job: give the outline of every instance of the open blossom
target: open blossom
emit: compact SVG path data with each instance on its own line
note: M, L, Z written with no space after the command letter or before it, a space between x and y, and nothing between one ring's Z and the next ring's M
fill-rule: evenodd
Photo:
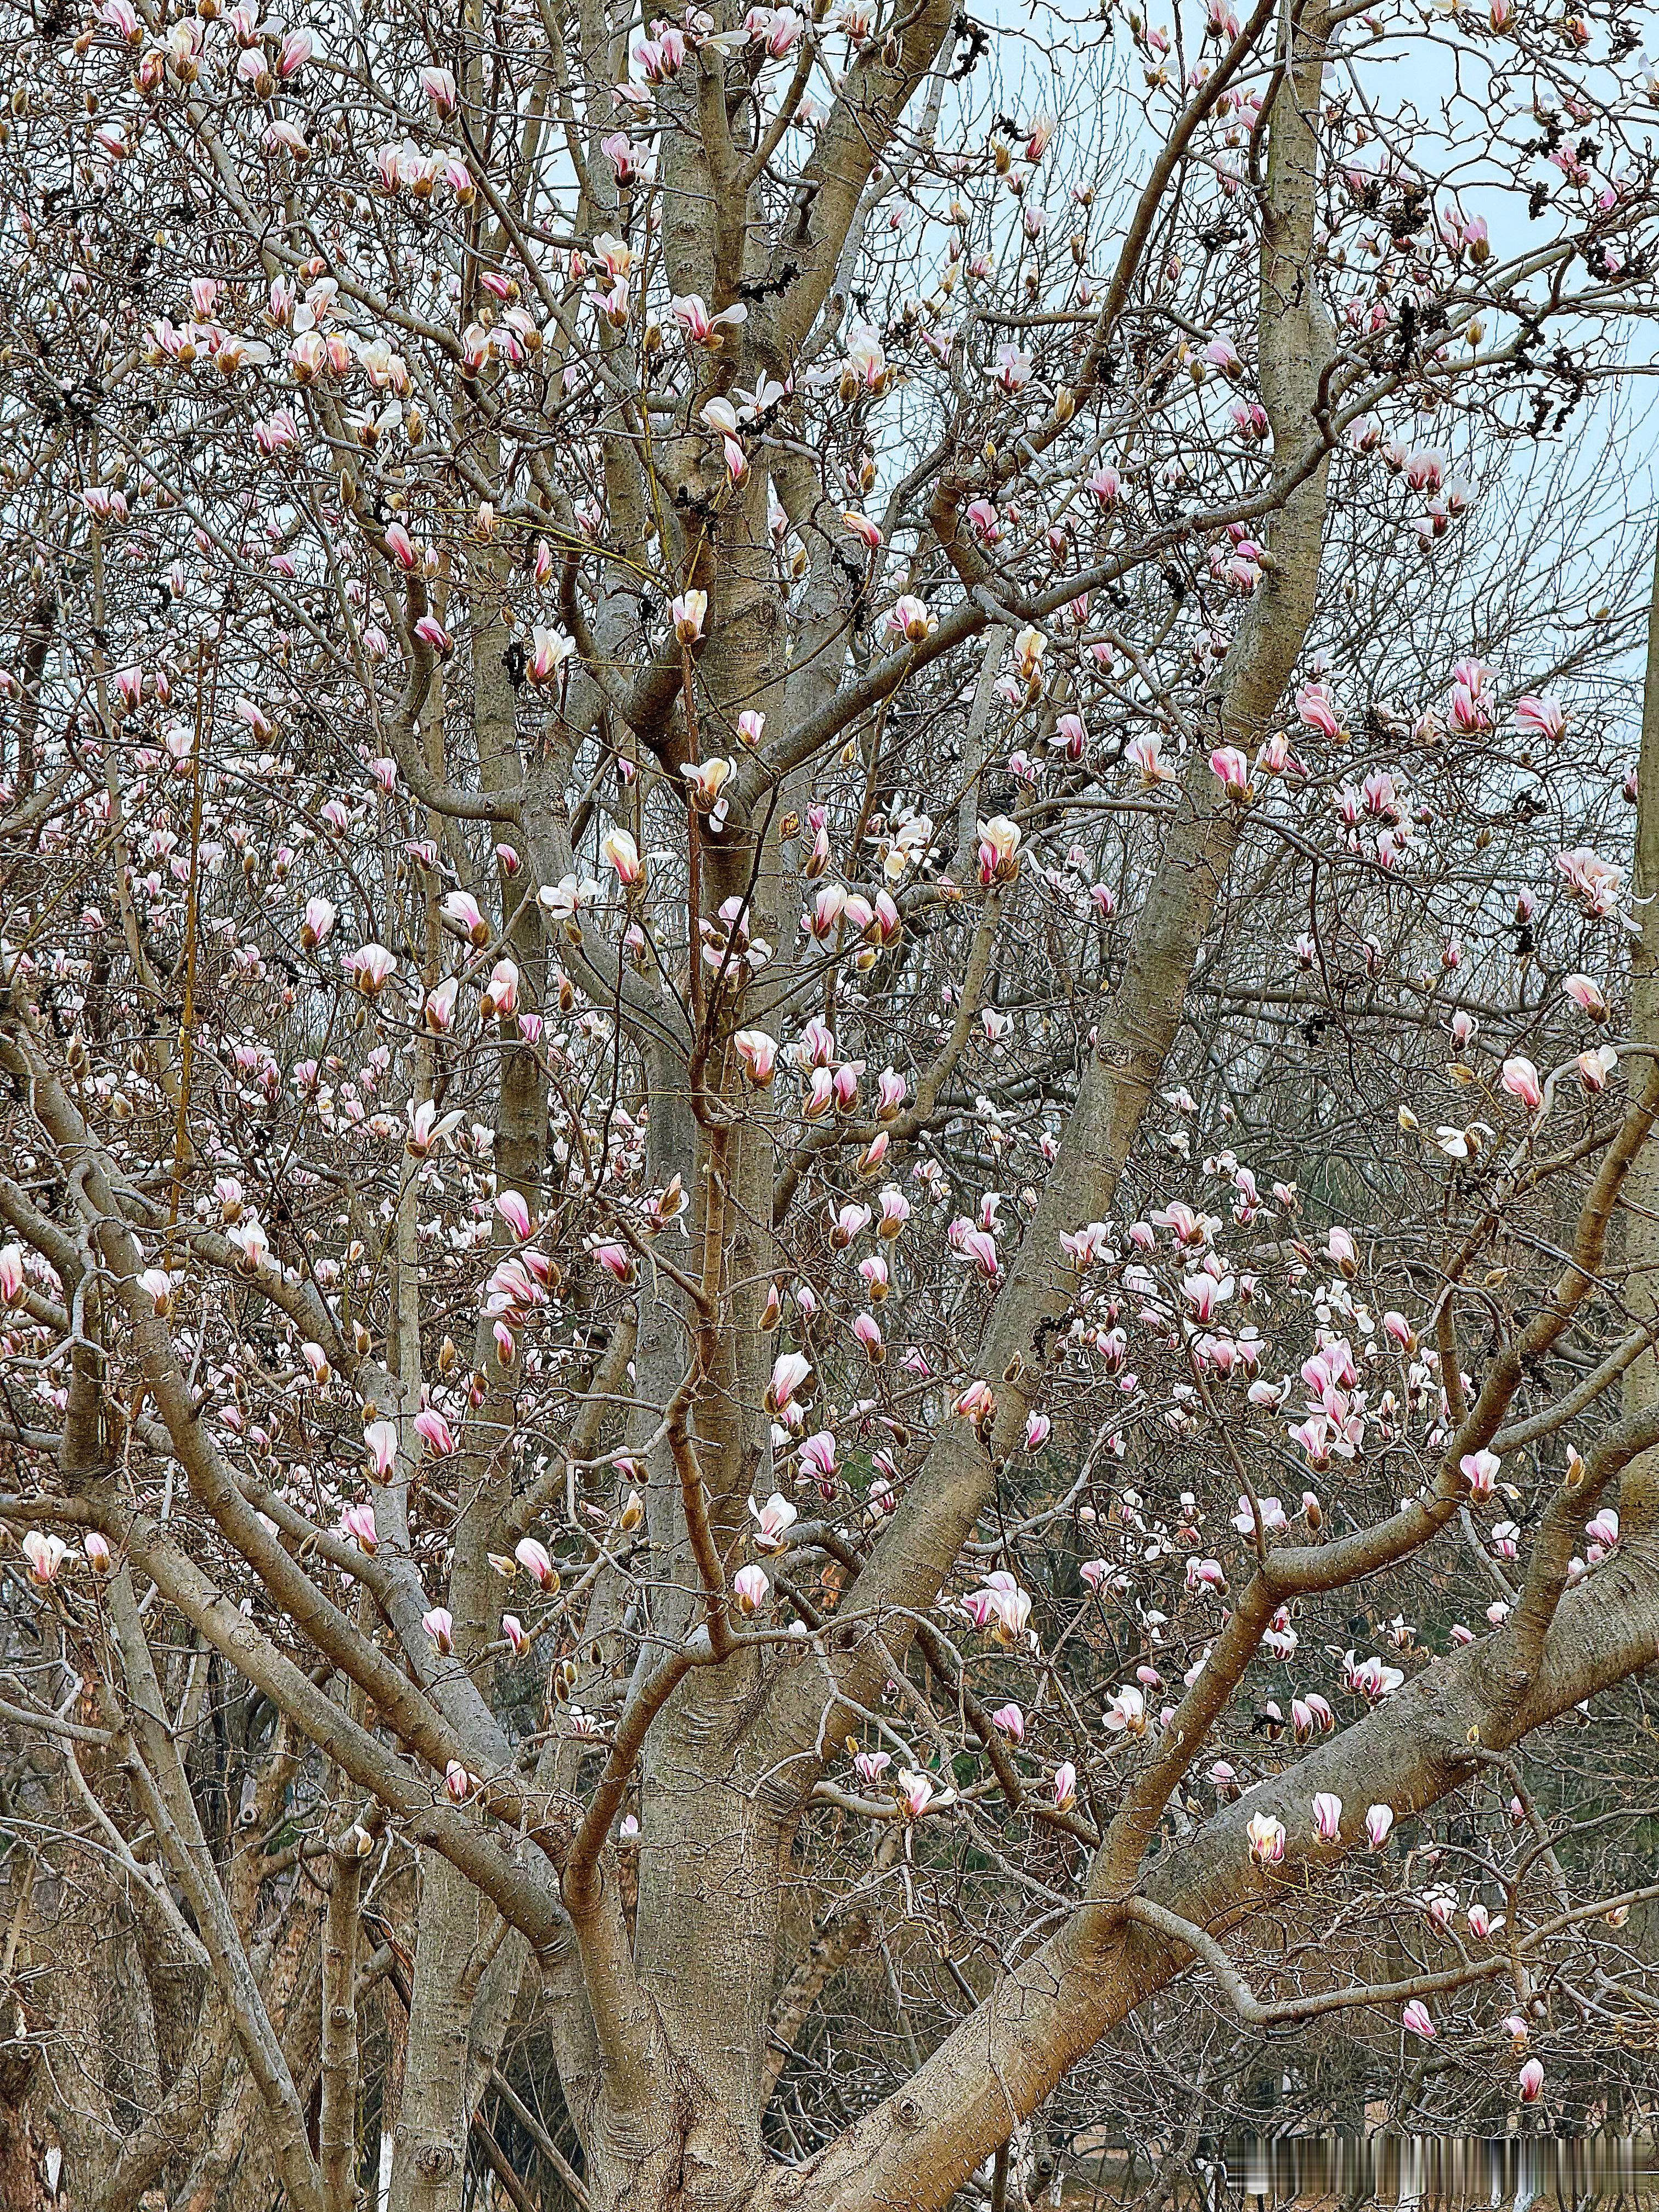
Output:
M715 349L723 344L725 331L740 325L747 316L747 307L739 301L718 313L711 313L701 295L694 295L671 300L671 313L689 343ZM607 153L611 148L608 141L604 143Z
M1003 1569L988 1575L985 1586L963 1600L963 1610L977 1628L988 1629L999 1642L1009 1646L1017 1642L1025 1629L1033 1606L1030 1595L1019 1587L1012 1574Z
M1557 853L1555 864L1589 915L1601 918L1618 912L1625 898L1626 879L1622 868L1601 858L1592 848L1583 847Z
M1513 722L1517 732L1528 738L1553 743L1559 741L1565 732L1566 714L1559 702L1551 696L1527 695L1517 700L1513 711Z
M1284 1856L1285 1832L1282 1823L1271 1814L1257 1813L1251 1816L1246 1830L1251 1857L1264 1867L1280 1863Z
M447 1456L457 1449L456 1440L448 1423L441 1413L430 1407L416 1412L412 1425L435 1456Z
M68 1553L68 1545L55 1534L31 1529L22 1537L21 1547L28 1563L32 1579L44 1587L54 1582Z
M1121 1733L1138 1736L1145 1734L1147 1724L1144 1694L1139 1686L1123 1684L1111 1697L1103 1714L1103 1725L1109 1733Z
M385 946L371 943L357 948L345 956L343 963L348 980L360 993L368 996L377 995L383 988L398 966L396 957Z
M903 595L896 599L887 617L887 627L894 635L913 644L921 642L929 636L937 626L935 618L922 600L912 595Z
M752 1498L749 1502L749 1509L756 1522L756 1541L763 1550L775 1551L783 1548L789 1529L799 1517L797 1508L779 1492L774 1491L763 1506L757 1506Z
M932 1778L911 1769L901 1769L898 1778L900 1801L908 1818L918 1820L935 1800L935 1791Z
M1297 695L1295 702L1297 713L1304 725L1328 739L1334 739L1340 735L1341 727L1328 685L1322 682L1310 682L1303 686Z
M532 628L532 650L526 663L527 672L532 682L544 686L556 684L566 665L577 651L574 641L562 629L538 627Z
M1474 1453L1464 1455L1460 1461L1460 1470L1468 1483L1472 1498L1482 1500L1492 1497L1501 1461L1498 1455L1484 1449Z
M1605 1553L1615 1548L1620 1541L1620 1519L1616 1510L1609 1506L1601 1508L1595 1517L1586 1524L1584 1534L1593 1555L1597 1551Z

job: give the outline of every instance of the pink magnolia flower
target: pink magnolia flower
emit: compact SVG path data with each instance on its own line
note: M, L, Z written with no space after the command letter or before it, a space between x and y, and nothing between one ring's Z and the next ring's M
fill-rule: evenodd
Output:
M1583 847L1556 854L1555 863L1589 915L1600 918L1617 911L1625 893L1625 878L1623 869L1601 859L1592 848Z
M1051 1431L1052 1423L1049 1415L1035 1410L1028 1414L1025 1433L1025 1445L1028 1451L1037 1451L1047 1440Z
M1468 1483L1472 1498L1485 1500L1492 1495L1496 1477L1501 1465L1499 1455L1484 1449L1474 1453L1464 1455L1460 1461L1460 1471Z
M1251 1816L1247 1826L1250 1856L1260 1864L1265 1867L1279 1863L1283 1860L1286 1832L1282 1823L1271 1814L1258 1812Z
M422 1627L440 1654L447 1656L454 1651L453 1617L447 1609L441 1607L432 1608L422 1614Z
M1247 757L1236 746L1223 746L1212 750L1210 758L1211 769L1221 783L1227 797L1242 803L1251 796L1250 769Z
M805 1355L798 1352L781 1353L775 1361L766 1395L767 1409L784 1419L798 1391L812 1373L811 1364Z
M1102 1724L1108 1733L1141 1736L1146 1732L1147 1718L1143 1692L1138 1686L1122 1685L1110 1698L1103 1713Z
M872 1365L881 1364L885 1357L885 1347L880 1326L872 1314L865 1312L856 1316L851 1325L852 1334L865 1350L869 1363Z
M600 855L615 871L620 883L626 887L641 881L644 869L635 839L626 830L617 828L608 832L601 841L599 848Z
M988 1383L981 1378L974 1378L952 1403L952 1412L959 1417L975 1422L990 1419L995 1413L995 1397Z
M774 1492L763 1506L757 1506L752 1498L749 1502L749 1509L756 1522L756 1541L763 1551L776 1551L784 1547L788 1531L799 1516L797 1508L779 1492Z
M1365 1823L1368 1847L1373 1850L1380 1850L1386 1842L1394 1824L1394 1814L1391 1808L1382 1804L1374 1804L1368 1809Z
M1516 701L1512 717L1515 728L1524 738L1555 743L1564 736L1566 725L1566 715L1560 703L1551 695L1526 695Z
M1071 1810L1076 1805L1078 1779L1076 1767L1070 1762L1064 1762L1056 1770L1053 1778L1053 1790L1056 1808L1062 1811Z
M904 594L896 599L887 617L887 629L896 636L913 644L923 642L936 627L936 620L923 600L915 595Z
M44 1588L54 1582L68 1553L68 1545L58 1535L30 1529L22 1539L21 1547L28 1563L32 1579Z
M1315 1834L1322 1842L1334 1842L1340 1838L1342 1803L1340 1797L1328 1792L1317 1792L1312 1800L1312 1813Z
M368 1462L370 1479L384 1485L395 1468L398 1455L398 1437L396 1423L386 1419L376 1419L365 1427L364 1449Z
M908 1200L896 1185L890 1184L884 1188L878 1202L878 1209L876 1227L878 1236L889 1240L897 1237L911 1214L911 1207Z
M342 1513L342 1528L363 1552L373 1556L378 1549L378 1537L373 1504L362 1504L346 1507Z
M626 187L636 182L642 173L646 158L645 151L633 143L624 131L617 131L600 141L600 149L612 166L615 179L619 185Z
M1610 1507L1603 1507L1586 1526L1584 1533L1589 1544L1604 1554L1617 1547L1620 1539L1620 1522L1617 1511Z
M547 1549L535 1538L526 1536L514 1547L514 1559L544 1593L557 1589L559 1578Z
M520 1655L529 1644L529 1638L518 1617L510 1613L503 1613L501 1620L501 1626L505 1638L515 1656Z
M447 1763L445 1782L447 1794L456 1803L464 1802L477 1785L476 1780L460 1761L452 1760Z
M802 1470L823 1480L834 1476L836 1465L836 1448L833 1433L825 1431L817 1432L800 1443L799 1454Z
M1437 2033L1431 2014L1422 2001L1413 1999L1405 2006L1402 2014L1402 2025L1405 2029L1425 2039L1433 2039Z
M446 118L453 113L459 103L458 89L453 75L447 67L426 66L420 70L420 80L424 94L440 118Z
M1025 1734L1025 1720L1021 1707L1011 1702L998 1709L991 1717L994 1726L1014 1744L1023 1743Z
M520 1242L526 1242L532 1234L532 1221L527 1204L522 1194L514 1189L497 1194L495 1202L496 1211Z
M901 1802L908 1817L919 1820L934 1798L935 1793L932 1779L926 1775L904 1768L898 1777Z
M883 1750L870 1753L858 1753L852 1760L854 1771L864 1784L873 1784L878 1782L891 1763L891 1753Z
M344 956L343 965L348 981L360 993L367 996L377 995L383 988L398 965L396 957L386 947L371 943L359 947Z
M1025 1630L1032 1606L1031 1595L1018 1586L1012 1574L1003 1569L988 1575L985 1586L963 1600L963 1610L977 1628L989 1629L999 1643L1012 1645Z
M517 1009L520 975L516 963L504 957L495 963L479 1001L480 1018L485 1020L512 1015Z
M1132 738L1125 749L1125 757L1139 772L1142 781L1147 787L1176 781L1177 772L1174 766L1162 758L1160 738L1155 733L1141 733Z
M1575 1060L1585 1091L1594 1094L1605 1091L1611 1073L1618 1063L1617 1053L1609 1045L1581 1053Z
M1328 685L1322 682L1311 682L1304 685L1297 695L1295 702L1298 715L1304 725L1328 739L1334 739L1340 735L1341 727Z
M1608 1018L1609 1006L1601 987L1590 977L1582 975L1573 975L1565 979L1562 988L1564 994L1594 1021L1603 1022Z
M1531 1113L1540 1112L1543 1103L1543 1087L1538 1069L1529 1059L1516 1054L1503 1062L1500 1079L1502 1089L1517 1098Z
M770 1589L769 1581L763 1570L757 1564L751 1563L739 1570L733 1577L732 1586L739 1608L744 1614L754 1614L765 1602Z
M773 1081L778 1049L777 1041L764 1030L744 1030L736 1032L732 1041L748 1080L757 1087L764 1087Z
M747 318L747 307L739 301L716 313L711 313L701 295L694 295L671 299L671 313L674 320L684 334L688 343L714 349L724 343L724 331L741 325Z
M682 645L690 645L699 641L704 635L703 627L708 608L708 594L701 590L690 589L674 597L671 603L670 614L676 638Z
M1519 2072L1518 2085L1521 2101L1527 2103L1536 2102L1541 2098L1545 2084L1545 2069L1541 2062L1534 2057L1525 2061Z
M447 1456L456 1450L457 1443L450 1425L442 1414L428 1407L415 1414L413 1426L435 1456Z

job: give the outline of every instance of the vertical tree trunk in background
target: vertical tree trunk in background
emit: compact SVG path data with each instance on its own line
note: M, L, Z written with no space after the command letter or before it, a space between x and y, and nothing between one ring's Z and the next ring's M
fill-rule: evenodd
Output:
M34 2053L26 2051L8 2052L0 2062L0 2212L42 2212L46 2202L40 2162L40 2150L31 2118L22 2101L38 2071Z
M1632 1044L1659 1052L1659 533L1656 533L1656 556L1650 604L1645 679L1638 763L1632 889L1640 934L1632 939L1629 1030ZM1651 1323L1659 1313L1659 1146L1650 1141L1640 1152L1625 1185L1626 1304L1637 1323ZM1621 1512L1629 1528L1653 1524L1659 1496L1659 1450L1641 1455L1626 1469L1621 1490ZM1625 1379L1625 1413L1632 1416L1659 1400L1659 1355L1648 1351L1630 1365ZM1632 1068L1638 1080L1645 1072L1645 1062Z

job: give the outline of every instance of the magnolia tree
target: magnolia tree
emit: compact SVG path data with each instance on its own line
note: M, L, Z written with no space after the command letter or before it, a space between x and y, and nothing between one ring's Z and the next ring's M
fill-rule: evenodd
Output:
M1357 2097L1494 2118L1552 2100L1647 2013L1648 1786L1634 1679L1659 1650L1657 1285L1659 681L1641 748L1618 678L1648 599L1583 444L1546 497L1518 463L1614 392L1659 248L1651 86L1626 9L1279 5L986 26L936 0L850 0L635 21L630 4L330 5L295 23L215 0L58 0L13 35L4 137L0 1498L4 1554L4 2204L429 2211L478 2201L650 2212L930 2212L969 2185L1002 2209L1103 2118L1096 2091L1179 1978L1180 2107L1136 2124L1171 2148L1336 2013Z

